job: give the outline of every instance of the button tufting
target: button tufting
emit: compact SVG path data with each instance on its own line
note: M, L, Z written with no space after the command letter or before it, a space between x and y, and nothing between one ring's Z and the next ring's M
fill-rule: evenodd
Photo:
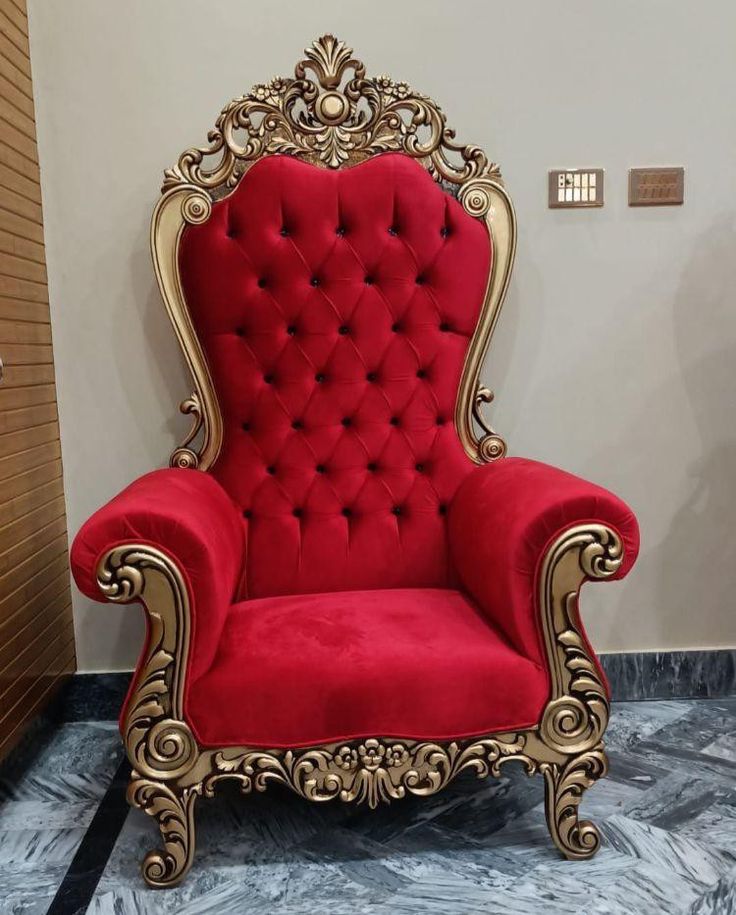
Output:
M399 322L395 322L392 326L391 328L392 332L396 333L400 332L402 328L400 323Z
M273 384L274 380L274 375L272 374L265 374L263 377L264 382L267 384Z
M345 517L350 517L352 513L350 509L346 507L345 507L341 510L341 514Z
M375 382L377 379L377 373L375 372L369 372L366 376L366 380L370 382Z
M285 226L280 229L280 235L283 237L288 237L290 233L288 229Z
M393 506L390 512L396 516L398 516L402 514L402 510L400 506Z
M349 332L349 327L345 325L341 325L338 329L338 333L341 335L347 335Z
M247 431L246 432L250 430L250 424L247 422L243 422L241 427L243 431Z
M439 507L439 514L444 515L447 513L447 506L444 504L440 504Z
M426 278L422 275L418 275L420 276L417 276L415 281L417 285L422 285L426 282Z
M299 518L302 516L303 512L301 508L294 508L292 512L293 516Z
M314 287L316 287L320 285L320 281L318 277L312 277L310 280L310 285Z
M291 424L292 429L297 430L303 429L303 425L302 421L298 420L294 420Z
M235 330L236 335L240 337L244 336L245 332L243 327L237 327Z
M374 282L373 278L370 276L366 276L363 282L367 285L372 285Z
M322 474L326 473L326 466L322 464L318 464L315 469L317 473Z
M444 417L440 416L438 416L436 420L436 425L440 426L444 425L445 421Z
M378 469L378 465L374 462L370 462L367 466L368 471L373 472L374 472Z
M258 284L259 288L265 288L267 284L267 282L265 278L261 278L258 280Z
M315 376L315 380L317 383L321 383L325 381L325 375L322 373L317 373Z
M276 470L275 466L271 465L269 465L266 469L267 473L270 475L275 475L276 471Z
M442 322L439 326L440 331L444 333L445 332L449 332L451 328L450 327L449 323L445 322Z
M393 236L397 236L398 234L396 227L392 226L388 228L388 233Z
M345 427L347 427L351 425L352 421L349 417L345 417L341 420L341 424Z
M344 227L340 226L338 227L337 227L335 231L337 236L342 237L346 234L346 231Z
M418 473L422 473L424 470L424 466L422 463L419 463L415 464L415 469Z
M399 424L399 418L395 416L390 418L390 424L394 426L398 426Z
M447 226L443 226L440 230L440 235L445 238L449 236L450 232L449 228Z
M423 369L419 369L416 373L417 378L421 379L425 378L427 374L425 370Z
M251 519L252 518L252 514L251 510L247 509L243 511L243 517L247 519Z
M297 329L295 325L289 325L287 328L287 333L288 335L293 336L297 333Z

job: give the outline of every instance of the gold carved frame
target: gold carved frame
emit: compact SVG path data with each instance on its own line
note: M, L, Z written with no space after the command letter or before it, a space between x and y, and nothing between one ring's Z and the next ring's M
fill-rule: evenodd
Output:
M377 802L438 792L461 771L498 776L503 765L517 759L529 774L542 773L546 789L546 816L553 840L567 858L587 858L596 852L600 840L595 826L577 817L583 792L607 771L602 739L610 715L606 692L583 637L578 614L578 595L583 581L610 578L622 564L620 536L604 525L589 523L565 530L548 549L540 567L536 600L550 670L551 694L539 725L525 731L490 734L467 740L429 742L377 736L344 743L282 750L254 747L200 748L184 719L183 693L191 627L190 599L182 573L173 560L150 545L130 543L112 549L99 561L98 584L109 601L141 600L149 617L150 635L145 657L139 668L123 726L125 746L133 768L127 799L158 820L164 848L148 853L143 863L143 876L152 887L174 886L188 872L194 853L194 805L198 796L210 796L223 778L238 781L244 794L280 782L307 799ZM497 168L478 147L459 145L434 101L387 77L366 78L364 66L344 43L327 34L316 42L296 66L294 79L275 79L227 105L203 148L188 149L165 175L163 194L153 214L151 237L154 264L162 295L192 374L195 390L180 408L194 417L191 432L171 456L172 466L205 470L215 461L221 445L222 421L209 370L187 311L178 271L178 243L185 225L207 220L212 202L232 192L249 166L260 157L277 153L292 154L324 168L348 167L382 151L398 150L413 156L475 217L484 221L492 238L494 255L483 311L467 353L455 411L456 430L469 458L479 464L503 457L506 445L480 414L493 395L479 384L480 369L509 283L515 248L515 216Z

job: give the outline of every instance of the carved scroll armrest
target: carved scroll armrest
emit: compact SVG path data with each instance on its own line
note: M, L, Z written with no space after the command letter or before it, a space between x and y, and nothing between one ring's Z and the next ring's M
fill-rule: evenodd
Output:
M551 670L553 680L558 679L562 689L564 676L557 677L552 666L559 657L550 640L570 627L559 606L548 621L546 606L552 590L573 593L568 610L576 612L576 594L585 579L622 578L634 563L638 550L638 526L632 511L609 491L545 464L520 458L506 458L473 471L462 483L450 507L448 520L450 547L454 564L466 589L520 653Z
M186 594L192 626L191 670L193 677L207 669L213 659L228 610L238 589L244 555L244 527L239 513L227 494L211 476L195 470L165 469L152 472L135 481L89 519L77 534L71 552L72 571L79 588L92 599L125 602L141 599L154 626L152 597L154 590L161 590L160 575L177 575Z

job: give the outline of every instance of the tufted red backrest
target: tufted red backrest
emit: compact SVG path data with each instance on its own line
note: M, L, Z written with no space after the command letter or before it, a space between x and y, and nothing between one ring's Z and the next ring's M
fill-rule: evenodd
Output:
M248 171L233 194L214 205L208 222L185 229L180 246L180 271L186 300L215 384L224 423L222 450L211 471L242 509L248 537L245 596L391 587L446 586L451 582L444 517L447 504L472 465L462 449L452 420L465 354L482 306L491 259L490 240L484 224L472 217L411 157L391 152L339 171L322 169L283 155L263 158Z

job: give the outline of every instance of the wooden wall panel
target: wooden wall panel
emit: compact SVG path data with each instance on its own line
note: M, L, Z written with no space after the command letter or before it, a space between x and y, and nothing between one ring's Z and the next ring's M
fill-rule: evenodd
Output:
M66 524L43 235L43 222L25 0L0 0L0 356L5 366L0 390L0 759L16 744L27 723L37 714L75 667Z

